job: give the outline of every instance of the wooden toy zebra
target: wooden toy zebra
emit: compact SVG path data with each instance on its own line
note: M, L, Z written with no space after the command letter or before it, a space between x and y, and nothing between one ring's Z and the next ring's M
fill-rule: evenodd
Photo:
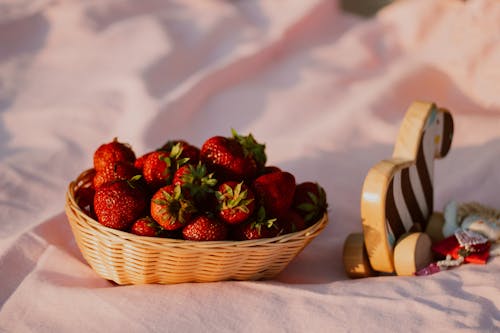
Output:
M441 231L443 220L442 214L433 211L434 159L446 156L450 148L453 134L453 120L450 112L431 103L415 102L408 109L400 129L391 159L380 161L369 170L364 182L361 199L361 215L364 234L352 234L345 240L343 257L346 274L352 278L371 276L377 272L404 275L411 275L427 264L432 260L431 242L442 238Z

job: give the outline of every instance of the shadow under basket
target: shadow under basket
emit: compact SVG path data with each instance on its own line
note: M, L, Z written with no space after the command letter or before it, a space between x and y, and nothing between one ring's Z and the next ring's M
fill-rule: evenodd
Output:
M256 240L234 241L209 241L201 242L154 237L146 237L105 227L82 211L76 203L75 194L79 188L91 186L93 169L81 173L78 178L70 183L66 196L65 210L77 244L83 256L97 274L120 285L153 283L168 284L190 282L210 282L228 280L248 280L271 279L283 270L296 255L325 228L328 222L327 213L317 222L305 230L276 237Z

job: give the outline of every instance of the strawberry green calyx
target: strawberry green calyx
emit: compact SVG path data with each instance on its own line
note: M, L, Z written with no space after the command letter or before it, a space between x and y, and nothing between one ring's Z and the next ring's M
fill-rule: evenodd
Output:
M164 173L165 174L167 173L169 168L171 167L172 163L171 158L170 156L160 155L159 154L158 159L162 161L166 164L166 167Z
M257 142L251 133L246 136L239 135L234 129L231 129L232 137L242 146L245 156L246 157L250 157L254 159L260 171L265 165L267 161L267 157L265 151L265 144L261 144Z
M149 216L144 218L147 226L152 229L154 230L157 235L161 234L164 230L164 228L162 227L157 223Z
M226 181L219 186L218 190L215 194L218 206L217 207L218 215L220 219L229 224L238 224L248 220L255 211L255 196L253 192L243 181L239 182L233 181Z
M248 206L255 200L252 198L248 198L248 189L242 190L243 182L239 182L234 188L227 184L223 184L223 191L217 191L216 196L221 204L221 209L236 209L246 213L250 212L249 211Z
M183 158L181 158L182 152L183 154L183 149L181 145L181 143L176 143L171 149L170 153L170 157L174 159L176 162L176 167L177 169L181 166L187 163L190 159L189 157Z
M175 159L178 163L177 168L187 163L192 164L197 164L199 160L199 148L198 148L183 140L168 140L161 148L157 149L175 155Z
M255 217L255 220L251 222L251 227L252 229L256 229L259 235L261 234L263 226L264 227L268 229L269 229L273 228L277 230L278 226L275 222L278 220L275 218L268 219L266 216L265 208L261 206L258 210Z
M187 164L178 169L174 175L173 184L176 185L180 185L184 195L192 201L198 210L204 211L211 210L211 206L214 204L215 196L214 194L215 190L214 188L217 184L217 179L213 178L214 174L213 173L209 173L205 165L201 161L195 166L191 164Z
M161 207L158 211L161 217L158 223L167 229L166 225L172 226L180 223L182 225L187 223L191 214L195 212L195 207L190 202L190 201L183 198L180 186L175 186L171 192L164 189L160 189L160 194L155 196L152 200L152 203Z
M295 207L301 214L304 218L306 222L313 222L319 219L323 213L327 210L328 207L325 190L316 182L312 191L306 191L307 200L302 202Z
M217 179L213 178L214 174L212 173L209 174L205 165L200 162L197 166L188 165L188 171L180 177L183 184L190 189L191 194L195 195L197 191L207 191L211 192L213 187L217 184Z
M127 180L126 181L129 186L133 189L135 189L137 186L142 177L142 175L138 174Z
M171 168L173 163L171 162L175 162L176 169L185 164L190 160L189 157L181 158L182 152L183 154L183 149L180 142L175 144L170 146L171 148L167 150L163 148L159 149L159 151L163 151L167 153L169 155L165 156L164 155L159 157L167 166L167 170Z

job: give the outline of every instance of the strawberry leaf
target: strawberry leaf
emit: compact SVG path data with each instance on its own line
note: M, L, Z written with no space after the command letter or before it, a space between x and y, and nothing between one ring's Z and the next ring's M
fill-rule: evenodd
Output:
M313 193L311 192L307 192L307 194L313 203L314 204L316 205L319 204L319 200L317 196Z
M170 152L170 157L176 159L178 159L182 153L183 150L181 146L181 143L176 143L172 148Z
M152 202L156 204L164 206L167 205L167 201L163 199L152 199Z
M317 212L313 212L315 211L308 213L304 218L305 221L308 222L312 222L317 220L318 219L317 214Z
M309 203L302 203L297 206L298 209L303 211L306 212L316 211L318 207L313 204Z
M254 159L260 169L262 169L267 161L267 157L265 151L265 144L261 144L257 142L251 133L246 136L243 136L237 133L235 129L232 128L231 131L233 137L241 146L243 148L244 154L247 158L249 156Z

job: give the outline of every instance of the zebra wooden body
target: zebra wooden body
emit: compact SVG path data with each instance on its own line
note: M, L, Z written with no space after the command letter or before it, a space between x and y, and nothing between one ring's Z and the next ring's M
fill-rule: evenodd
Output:
M393 153L392 158L380 161L369 170L363 186L361 201L361 213L366 253L372 268L376 271L390 273L395 272L394 255L395 248L400 241L409 234L415 232L422 232L426 230L433 214L433 208L434 159L445 157L450 148L453 134L453 121L451 115L447 110L438 108L435 104L422 102L415 102L409 108L402 123ZM425 237L410 237L414 243L401 246L409 248L429 243L427 235L420 235ZM399 253L399 263L402 257ZM344 261L346 266L346 257Z

